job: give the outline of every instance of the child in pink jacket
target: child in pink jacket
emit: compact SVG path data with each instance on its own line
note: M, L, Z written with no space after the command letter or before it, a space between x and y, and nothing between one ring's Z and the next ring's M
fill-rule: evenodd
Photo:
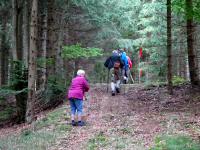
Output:
M77 72L77 76L74 78L72 80L68 93L68 98L70 102L71 112L71 121L72 126L75 126L76 124L75 120L75 116L76 112L78 116L78 126L83 126L84 124L83 120L82 122L83 108L83 101L84 93L89 91L89 85L85 77L85 71L83 70L78 70Z

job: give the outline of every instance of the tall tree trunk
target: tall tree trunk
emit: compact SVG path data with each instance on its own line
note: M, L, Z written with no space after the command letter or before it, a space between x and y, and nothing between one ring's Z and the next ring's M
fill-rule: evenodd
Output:
M30 30L30 45L29 60L29 64L28 81L28 98L27 105L26 120L29 124L30 123L33 121L34 117L34 108L36 95L35 95L36 89L35 85L36 77L36 65L37 47L37 26L38 26L37 22L38 18L37 19L38 11L38 0L33 0L32 3L31 17Z
M42 39L43 37L42 48L42 57L45 58L47 57L47 13L44 18L43 30ZM47 75L46 77L47 73L47 66L45 61L44 64L44 65L42 69L42 80L41 87L44 91L45 87L45 86L47 82Z
M2 64L2 85L6 85L8 80L8 62L9 58L8 60L9 56L9 46L6 39L8 35L7 34L7 24L8 20L7 13L9 12L5 12L2 22L2 33L3 31L2 36L2 60L1 58Z
M12 11L13 9L12 18L13 30L13 34L12 39L13 37L12 42L12 54L13 60L18 60L17 55L17 44L16 46L17 40L17 32L18 26L17 28L18 23L16 22L18 22L18 18L17 15L18 17L17 11L18 7L17 9L17 0L12 0Z
M7 18L5 13L3 13L1 20L1 24L2 22L1 27L2 27L1 31L2 33L0 35L1 35L0 40L1 38L0 43L1 41L0 46L0 86L5 84L5 69L4 71L5 67L5 61L6 61L4 57L5 57L5 52L7 51L6 44L6 22L7 24L6 19L7 21L6 17Z
M180 72L179 73L182 78L187 79L187 72L186 63L187 59L185 57L186 55L184 46L182 45L183 40L181 37L180 42L181 44L179 44L179 55L178 53L179 59L179 66Z
M197 73L198 75L199 80L200 78L200 46L199 42L200 38L199 34L200 32L200 25L198 22L195 28L195 45L194 43L195 47L196 52L195 50L196 60L196 65L198 66L196 66L198 69Z
M64 68L63 64L64 66L63 58L61 57L61 53L63 41L64 33L64 15L61 16L56 18L58 18L59 25L60 23L59 31L57 35L58 35L58 42L56 46L56 75L57 75L63 79L64 79L63 66Z
M54 11L55 7L54 9L55 0L49 0L47 4L48 17L47 24L48 29L47 34L47 56L48 62L52 63L51 64L47 64L47 80L50 75L55 75L55 63L56 59L55 44L57 40L55 36L55 24Z
M172 75L172 53L171 55L172 49L172 40L171 25L171 0L167 0L167 48L168 64L168 76L167 74L168 82L168 89L170 94L173 94Z
M181 77L181 61L180 50L179 48L177 52L179 53L177 53L176 62L177 65L175 66L177 66L176 75Z
M2 64L0 60L0 88L2 85L2 71L3 73L2 68ZM2 59L2 48L1 50L2 43L0 42L0 59ZM0 41L2 40L0 37Z
M17 19L18 17L17 22L18 20L17 25L18 23L17 28L17 32L16 36L17 44L16 42L17 52L17 56L19 60L23 60L23 3L19 3L18 1L18 6L17 15L18 13Z
M12 17L13 25L13 58L14 62L16 60L22 60L22 57L23 53L22 55L23 43L23 33L22 35L23 28L22 30L23 24L23 1L17 0L12 0L13 14L13 19Z
M46 60L47 52L46 54L47 48L47 2L43 1L39 1L39 5L38 12L39 13L41 17L39 17L39 22L40 26L38 28L38 39L41 39L38 42L39 47L38 48L38 58L40 58L42 60ZM38 68L37 83L37 89L41 91L41 92L45 90L46 80L46 61L42 61L42 63L40 67Z
M2 85L2 64L0 60L0 88ZM1 38L0 40L0 59L2 59L2 55L1 46Z
M193 5L192 0L186 0L186 9L187 25L187 44L188 54L189 66L190 76L191 84L194 85L198 85L199 83L198 75L197 72L197 68L195 62L195 57L193 41L194 42L193 36L194 34L193 17Z
M23 65L18 61L21 61L23 58L23 12L24 0L12 0L13 12L13 29L13 43L12 52L13 60L18 62L14 62L14 66L11 66L11 70L15 71L13 72L15 73L11 75L16 77L14 78L18 80L18 81L19 82L15 83L14 88L16 91L22 90L25 88L27 88L27 83L25 82L27 79L27 75L26 70L25 70ZM26 108L27 93L25 92L23 92L16 95L16 103L17 111L18 119L17 117L19 123L25 120Z
M28 60L29 44L29 8L30 4L29 0L25 0L24 2L23 17L24 24L23 29L24 29L23 32L23 58L25 66L28 68Z

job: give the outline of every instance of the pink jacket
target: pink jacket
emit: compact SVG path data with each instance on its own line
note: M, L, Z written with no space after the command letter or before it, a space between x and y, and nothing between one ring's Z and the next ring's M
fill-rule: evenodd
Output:
M84 76L77 76L73 79L72 80L71 85L68 91L68 99L73 98L75 98L83 100L84 93L88 91L89 89L89 85Z

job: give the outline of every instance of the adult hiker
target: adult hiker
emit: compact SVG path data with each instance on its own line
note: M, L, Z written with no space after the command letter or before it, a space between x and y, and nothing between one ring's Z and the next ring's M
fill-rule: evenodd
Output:
M77 75L74 79L73 77L71 84L69 88L68 94L68 98L70 103L71 113L71 122L72 126L79 125L77 126L82 126L86 124L82 121L83 109L83 101L84 93L89 91L89 85L85 77L85 71L83 70L79 70L77 71ZM75 118L76 112L78 117L78 122L75 122Z
M112 96L115 96L116 93L120 93L120 85L121 73L121 69L123 66L123 61L122 61L120 56L117 50L115 50L112 52L112 56L111 56L105 61L104 66L108 68L108 70L111 74L111 84ZM108 74L108 78L110 78L109 76Z
M122 60L124 65L122 69L123 82L125 85L128 81L129 66L128 60L125 50L126 52L126 48L122 49L119 50L121 54L121 60Z

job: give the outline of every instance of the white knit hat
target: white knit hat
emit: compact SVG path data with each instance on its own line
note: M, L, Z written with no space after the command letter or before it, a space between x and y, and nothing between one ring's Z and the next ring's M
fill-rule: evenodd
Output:
M80 76L84 76L85 75L85 71L80 69L80 70L77 71L77 75Z

